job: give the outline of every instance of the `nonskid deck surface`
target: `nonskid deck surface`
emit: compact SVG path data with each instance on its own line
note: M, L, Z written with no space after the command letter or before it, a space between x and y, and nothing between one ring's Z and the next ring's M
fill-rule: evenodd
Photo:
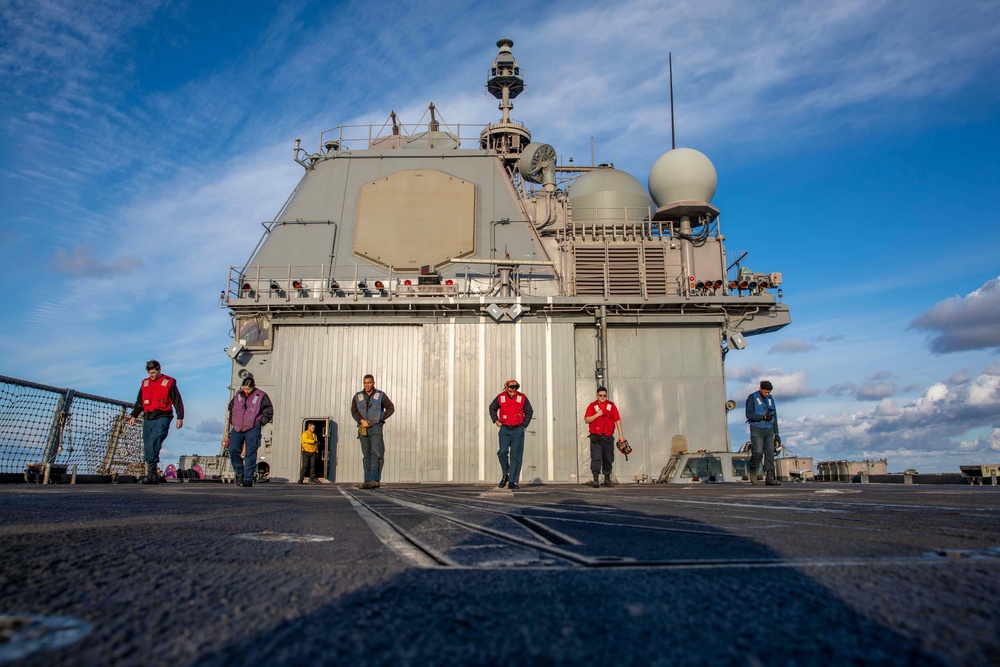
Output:
M55 664L70 651L84 664L297 664L331 655L372 664L567 664L583 660L638 664L989 664L1000 649L1000 617L995 602L1000 591L1000 489L989 487L912 487L834 484L643 486L525 486L513 493L490 486L389 484L371 492L347 484L303 485L271 483L243 489L229 485L0 487L0 617L28 619L72 619L87 635L61 650L26 653L11 664ZM0 648L0 661L12 655L10 642Z

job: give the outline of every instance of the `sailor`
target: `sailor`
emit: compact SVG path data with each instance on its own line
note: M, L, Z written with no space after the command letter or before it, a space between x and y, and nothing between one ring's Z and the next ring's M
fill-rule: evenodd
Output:
M316 422L309 422L300 437L301 451L301 461L300 476L297 483L304 484L307 474L310 483L318 483L316 476L317 459L319 451L318 444L318 437L315 433L316 429Z
M359 425L358 436L362 449L364 473L364 483L358 488L373 489L380 487L380 481L384 463L385 446L383 435L383 424L394 412L394 405L384 392L376 389L373 375L368 374L363 377L363 389L354 396L351 407L352 416Z
M593 475L593 488L601 485L599 476L603 472L604 477L603 486L612 486L611 472L614 458L614 434L617 427L619 434L618 443L626 443L619 413L615 404L608 400L608 393L606 388L602 386L597 388L597 400L591 403L585 411L584 422L589 425L590 439L591 471Z
M505 389L490 403L489 410L492 422L499 427L498 438L499 442L498 457L503 476L498 485L501 489L508 485L510 489L518 489L524 446L524 432L533 417L533 409L526 395L519 392L520 384L515 380L508 380L505 384Z
M781 482L776 478L774 463L775 445L778 438L778 421L774 399L771 395L773 387L771 381L763 380L759 386L759 390L749 395L746 401L745 412L750 431L752 455L749 464L748 476L753 485L758 481L757 470L763 456L765 477L765 485L776 486Z
M184 409L182 399L174 379L161 373L161 364L156 360L151 360L146 363L148 378L143 380L129 422L130 426L135 424L136 417L143 413L142 431L145 468L145 474L138 480L144 484L157 484L159 480L158 464L161 447L169 432L170 422L176 410L176 428L181 429L183 425Z
M261 427L267 424L273 419L274 409L271 401L267 394L256 387L254 378L248 375L243 381L240 390L235 393L228 406L229 418L231 428L227 441L237 486L252 487L257 461L257 454L261 439Z

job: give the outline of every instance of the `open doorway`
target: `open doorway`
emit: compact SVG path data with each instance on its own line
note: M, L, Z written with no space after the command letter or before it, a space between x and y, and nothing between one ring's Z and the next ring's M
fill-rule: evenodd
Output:
M336 423L328 418L304 418L302 424L302 431L306 430L309 424L315 424L315 432L318 442L319 454L317 458L317 477L332 482L336 482L336 444L337 440L336 433Z

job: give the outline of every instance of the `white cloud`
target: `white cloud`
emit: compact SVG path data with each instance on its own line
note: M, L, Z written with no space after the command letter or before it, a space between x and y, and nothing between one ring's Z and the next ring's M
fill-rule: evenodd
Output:
M859 400L880 400L893 397L900 391L894 375L887 371L879 371L857 389L854 396Z
M54 271L72 276L90 276L99 277L131 272L142 265L142 260L134 256L121 257L111 262L105 262L92 256L96 250L90 245L81 245L72 247L68 252L62 248L57 248L49 265Z
M758 390L761 380L770 380L774 386L773 395L777 401L793 401L816 396L821 392L809 386L808 378L805 371L797 371L789 373L780 368L773 368L765 369L759 365L749 366L734 366L727 370L727 379L733 381L744 381L744 385L730 393L731 398L741 405L748 395Z
M987 368L967 384L935 383L928 387L919 398L901 405L890 398L883 399L873 408L851 413L845 412L835 415L809 415L782 422L782 431L803 455L810 449L832 459L858 456L862 454L904 450L942 457L991 452L998 440L997 430L1000 426L1000 372L993 365ZM965 434L986 428L994 429L989 436L971 440Z
M967 350L987 349L1000 350L1000 277L989 281L964 297L955 296L939 303L911 322L910 327L932 332L929 341L930 350L939 354Z

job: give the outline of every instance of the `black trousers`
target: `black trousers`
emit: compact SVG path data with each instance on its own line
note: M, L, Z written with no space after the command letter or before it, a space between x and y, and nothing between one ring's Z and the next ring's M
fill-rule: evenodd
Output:
M312 479L316 478L316 472L318 456L318 452L309 452L301 451L301 462L300 478L307 478Z
M614 449L615 449L613 436L607 436L591 434L590 439L591 469L592 474L601 474L610 475L612 471L612 466L614 458Z

